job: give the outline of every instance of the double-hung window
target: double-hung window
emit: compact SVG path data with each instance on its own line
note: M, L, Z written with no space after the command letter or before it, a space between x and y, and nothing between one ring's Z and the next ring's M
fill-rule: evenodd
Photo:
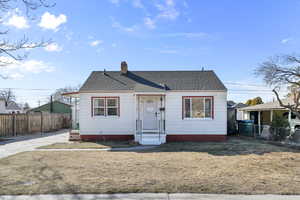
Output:
M119 116L119 98L117 97L95 97L97 98L92 98L92 104L93 104L92 108L93 116Z
M208 119L212 119L213 117L213 97L183 97L183 118L186 119L197 118Z

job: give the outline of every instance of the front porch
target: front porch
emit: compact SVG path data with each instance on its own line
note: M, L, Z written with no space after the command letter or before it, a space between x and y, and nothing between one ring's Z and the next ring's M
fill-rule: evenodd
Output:
M166 142L165 121L165 94L136 94L136 124L135 137L135 141L143 145L158 145L162 144Z

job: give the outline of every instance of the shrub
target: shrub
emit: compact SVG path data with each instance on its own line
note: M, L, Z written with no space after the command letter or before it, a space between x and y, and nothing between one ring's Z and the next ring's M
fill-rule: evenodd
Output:
M272 136L272 139L276 141L280 141L286 139L288 135L289 137L290 132L288 128L289 128L289 123L287 119L283 116L275 113L275 114L271 123L270 132Z

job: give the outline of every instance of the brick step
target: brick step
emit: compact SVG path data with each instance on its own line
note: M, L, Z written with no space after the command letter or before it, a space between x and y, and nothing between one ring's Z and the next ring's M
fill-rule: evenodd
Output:
M81 139L80 140L80 135L78 130L71 130L69 134L69 141L80 141Z

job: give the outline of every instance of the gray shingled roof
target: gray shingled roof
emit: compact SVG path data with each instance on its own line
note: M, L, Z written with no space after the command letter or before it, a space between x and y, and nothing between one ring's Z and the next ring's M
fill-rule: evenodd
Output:
M270 110L274 109L275 111L276 109L279 110L287 109L282 107L281 107L278 101L273 101L275 102L270 102L262 104L254 105L255 106L250 106L242 108L241 108L238 110L245 111L257 111L266 110ZM293 105L294 103L292 99L288 98L284 99L282 99L283 104L289 104Z
M93 71L90 75L86 81L81 88L79 92L84 92L102 90L131 90L139 92L149 92L171 90L219 90L226 91L227 89L214 72L215 71L130 71L129 70L127 74L123 74L119 71L106 71L105 73L102 71Z
M20 106L15 102L13 101L9 101L6 108L8 110L21 110Z

